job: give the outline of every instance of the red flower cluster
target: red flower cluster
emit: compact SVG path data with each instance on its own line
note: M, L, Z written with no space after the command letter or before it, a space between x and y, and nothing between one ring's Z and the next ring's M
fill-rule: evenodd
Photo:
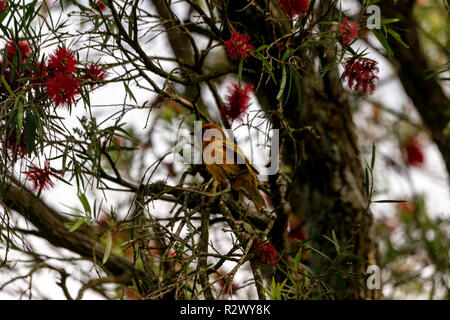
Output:
M104 11L108 8L106 6L102 1L98 1L97 5L99 10L103 12Z
M50 56L48 62L47 66L50 72L54 73L54 74L58 73L62 74L67 73L72 73L76 72L77 68L76 69L77 61L73 53L73 52L63 47L60 47L55 50L54 54Z
M228 89L230 94L226 98L226 102L221 110L221 115L224 120L231 121L238 119L241 119L243 115L248 108L248 103L250 98L250 94L253 90L253 85L249 84L243 88L239 88L238 84L233 82Z
M288 232L288 238L289 244L293 252L298 252L302 246L303 249L306 246L303 244L299 245L298 242L304 240L308 238L308 233L305 227L300 224ZM309 255L309 251L302 251L302 259L307 259ZM289 227L293 224L289 223Z
M223 278L221 278L218 282L220 287L224 290L222 291L230 295L235 293L237 291L238 287L238 285L233 281L232 283L228 282Z
M338 37L343 45L348 46L356 39L358 38L359 26L358 22L354 21L350 26L350 24L347 18L345 16L342 21L339 27L339 30Z
M76 98L81 92L81 84L79 79L77 76L77 60L73 52L63 47L59 47L49 58L46 68L43 68L44 77L48 75L46 82L48 95L56 106L65 105L69 105L75 102ZM106 77L106 73L102 65L90 63L85 69L85 73L82 77L92 82L90 87L93 87L95 82L103 81Z
M69 105L75 102L75 98L80 92L80 82L76 76L77 66L77 61L72 51L62 47L56 49L53 55L50 56L47 64L48 76L46 82L48 96L56 106L65 105Z
M422 147L419 142L416 138L412 138L407 141L407 142L404 147L406 152L406 161L408 165L413 166L418 166L423 164L425 159L424 154L422 150Z
M416 206L414 202L415 201L408 201L406 202L402 202L397 204L397 208L401 211L407 213L412 213L416 210Z
M4 71L3 75L12 91L22 87L31 77L35 83L45 86L48 96L56 106L65 105L69 105L75 103L77 95L81 94L81 83L78 75L80 72L77 67L78 62L73 52L63 47L58 47L45 63L40 63L33 61L32 48L27 40L21 40L16 42L12 41L8 43L5 51L6 55L0 65ZM107 77L104 68L100 65L92 63L85 68L83 79L88 79L91 83L91 87L97 82L104 80ZM4 86L0 86L0 98L9 96L9 93ZM2 67L3 64L7 65Z
M47 86L47 92L49 96L52 100L56 106L63 105L67 105L75 103L75 96L80 93L80 84L78 79L74 75L70 74L66 74L56 73L54 77L49 77L46 82Z
M49 188L54 186L54 185L50 178L52 176L57 177L57 175L50 171L49 165L48 161L46 161L43 169L37 167L33 165L33 167L30 171L24 172L27 176L33 183L33 191L37 191L37 190L41 191L45 188Z
M7 5L5 1L2 1L0 0L0 14L3 13L3 12L5 9Z
M250 51L254 50L254 46L249 43L250 38L247 33L241 33L234 31L231 35L230 39L224 42L227 52L229 56L232 60L236 60L240 58L246 60L249 55Z
M7 127L2 138L2 143L5 149L9 150L13 154L14 158L21 157L25 156L27 154L26 145L26 136L24 131L19 134L16 127L11 125ZM0 130L4 129L1 126Z
M297 251L299 250L299 246L294 244L298 241L301 241L306 239L306 236L302 226L298 226L293 230L290 231L288 235L288 239L293 248L293 250Z
M274 246L269 242L265 241L267 242L259 243L259 242L254 244L253 246L255 255L258 259L258 261L262 263L270 266L274 266L278 264L278 260L277 255L278 253Z
M358 59L352 58L347 60L344 66L344 71L342 75L342 79L348 81L348 86L356 91L360 91L365 94L369 93L371 94L375 89L375 83L378 79L377 74L379 70L377 66L378 64L376 61L364 58Z
M297 15L302 15L306 13L310 6L310 4L309 0L280 0L280 4L282 7L291 18Z
M17 54L22 59L19 61L25 62L27 57L29 57L31 53L31 49L29 43L25 40L21 40L17 43L12 40L8 43L7 50L7 57L12 60Z
M29 70L27 68L29 64L25 63L30 56L32 51L29 42L24 40L20 40L16 42L12 40L6 44L6 49L1 52L7 53L0 61L0 67L3 72L4 79L7 81L10 88L13 92L18 88L23 86L23 81L21 79L25 78L29 74ZM9 89L8 91L4 85L0 85L0 96L9 96L10 94Z
M103 66L98 64L90 63L86 68L86 72L85 79L92 81L91 86L92 88L94 85L94 83L102 81L106 78L106 72Z
M141 294L134 289L127 287L125 289L126 294L130 300L142 300L143 298Z

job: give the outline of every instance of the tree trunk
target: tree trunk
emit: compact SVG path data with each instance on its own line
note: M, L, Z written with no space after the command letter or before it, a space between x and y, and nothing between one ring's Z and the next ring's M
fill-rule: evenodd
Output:
M407 94L412 100L425 125L429 130L431 137L438 147L443 157L448 172L450 175L450 136L444 135L443 131L449 123L450 102L437 79L433 78L426 79L427 74L430 70L430 65L425 55L419 39L418 29L418 24L413 14L414 0L401 0L395 5L391 0L386 0L382 2L383 13L386 17L393 18L399 18L400 20L396 25L396 30L409 48L405 47L397 41L393 40L389 42L390 46L394 53L394 66L397 67L399 77Z
M301 105L295 94L280 107L277 98L279 86L269 79L256 93L262 108L275 114L271 117L274 128L280 129L280 140L284 139L285 149L282 154L282 162L293 170L292 185L288 190L287 198L290 205L290 211L286 212L282 197L272 197L277 215L271 234L273 243L279 252L286 252L287 240L286 230L287 222L287 215L292 214L304 218L310 237L317 237L312 244L314 248L331 257L336 257L336 250L333 244L321 235L331 237L333 229L341 245L352 245L350 252L376 264L377 248L370 235L372 220L365 191L365 177L359 154L350 108L336 69L328 73L322 81L315 83L313 59L299 55L305 68L298 72L304 77L301 81ZM243 5L230 3L227 12L231 25L235 21L246 21L246 27L253 38L258 39L254 47L273 42L288 32L289 27L279 20L279 11L275 8L268 8L265 1L254 1L254 5L250 5L242 11ZM351 281L346 281L346 289L340 292L335 292L335 297L356 299L377 298L381 296L380 290L365 291ZM251 71L245 73L249 82L259 83L261 65L249 59L244 66ZM366 264L353 260L349 271L362 275L365 271ZM317 257L308 262L319 273L323 261ZM275 78L281 81L282 75L281 70L274 69ZM304 129L311 126L319 137ZM294 132L295 142L290 137L290 132ZM296 47L301 43L294 43L291 47ZM346 262L339 260L340 265ZM271 190L276 195L277 191Z

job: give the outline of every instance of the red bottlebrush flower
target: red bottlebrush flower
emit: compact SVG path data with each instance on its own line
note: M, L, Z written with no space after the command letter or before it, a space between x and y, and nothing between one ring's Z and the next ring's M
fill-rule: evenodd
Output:
M407 202L402 202L397 204L397 208L401 211L407 213L413 213L416 209L415 203L410 201L405 201Z
M285 11L291 18L297 15L302 15L306 13L310 6L310 4L309 0L279 0L280 4Z
M422 147L416 138L412 138L406 143L404 147L406 152L406 161L408 165L413 166L418 166L423 164L424 162L424 154L422 150Z
M85 78L93 82L98 82L103 81L106 77L107 75L105 70L103 66L98 64L94 64L92 63L86 67L86 76ZM91 84L91 88L93 85L95 84Z
M306 238L306 236L302 226L299 226L293 230L289 232L288 237L289 243L292 245L296 243L294 242L305 240ZM300 246L296 246L292 248L295 250L298 251L299 247Z
M11 151L11 152L15 158L24 156L27 154L26 143L26 137L25 132L21 132L19 138L18 135L17 128L12 126L8 126L5 130L2 141L4 148Z
M45 64L36 63L34 66L34 68L32 71L32 77L36 79L37 80L43 79L43 78L47 77L48 74L47 69Z
M47 86L47 93L50 98L56 106L73 104L75 101L75 96L80 93L80 83L78 79L74 76L69 74L62 74L58 73L53 77L49 77L46 82Z
M37 190L41 191L45 188L50 188L54 186L54 185L50 178L52 176L57 177L57 175L52 172L51 172L48 161L46 161L43 169L37 167L33 165L33 167L30 171L24 172L31 181L32 179L33 185L33 191L37 191Z
M243 115L248 108L248 103L250 98L250 94L253 90L253 85L249 84L243 88L244 89L239 88L238 84L233 82L228 88L230 95L226 97L226 102L223 106L221 110L221 114L222 118L231 121L238 119L241 119Z
M350 45L354 40L358 38L359 26L358 22L354 21L350 26L350 24L347 18L345 16L342 21L339 27L339 30L338 37L343 45L344 44L346 46Z
M21 58L22 56L22 61L26 60L26 59L31 53L31 49L29 44L28 41L22 40L17 43L16 43L12 40L8 43L7 50L7 57L11 59L19 52Z
M55 50L54 54L49 57L48 65L47 66L50 71L54 73L72 73L76 71L76 67L77 61L72 51L69 50L63 47L60 47Z
M223 293L231 295L235 293L239 288L238 284L234 281L229 281L231 280L229 275L221 268L220 267L217 271L217 276L220 277L217 282L220 287L221 288Z
M347 60L344 66L344 71L342 75L342 79L348 81L348 86L356 91L360 91L365 94L369 93L371 94L375 89L375 84L378 79L377 74L379 70L377 66L378 64L376 61L364 58L357 59L353 58Z
M235 31L233 31L230 37L230 39L224 42L227 52L229 56L232 60L236 60L242 57L245 61L249 55L250 51L254 50L254 46L249 43L250 38L247 33L242 33Z
M256 243L253 245L254 251L255 254L258 259L258 261L262 263L270 266L274 266L277 265L278 261L277 255L278 253L274 246L269 242L265 241L267 242L260 243Z
M143 298L141 294L139 293L134 289L126 287L125 290L126 294L130 300L142 300Z
M0 14L4 12L7 5L5 1L2 1L0 0Z
M97 5L99 10L103 12L104 11L108 8L106 6L102 1L98 1Z
M221 278L218 282L219 286L223 289L223 292L230 295L234 294L237 290L238 289L238 285L234 282L230 283L231 282L226 282L224 278Z
M288 240L292 250L295 252L299 251L301 247L304 248L304 244L298 245L297 242L300 241L307 239L309 237L306 229L305 226L299 225L298 226L294 228L295 229L289 231L288 236ZM309 256L309 251L302 251L302 259L307 259Z

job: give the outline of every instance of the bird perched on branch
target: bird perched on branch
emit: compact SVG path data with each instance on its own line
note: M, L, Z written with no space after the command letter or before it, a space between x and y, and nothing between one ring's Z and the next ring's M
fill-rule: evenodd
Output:
M265 202L258 190L258 181L257 176L258 172L239 148L236 143L227 139L224 131L216 125L211 123L208 123L202 126L202 147L203 161L216 182L220 185L228 180L230 182L231 190L236 191L245 190L248 194L248 196L253 202L259 212L265 204Z

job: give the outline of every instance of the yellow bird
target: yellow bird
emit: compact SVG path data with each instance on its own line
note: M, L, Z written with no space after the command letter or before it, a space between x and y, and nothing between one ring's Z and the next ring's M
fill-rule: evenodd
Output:
M250 199L255 205L259 212L266 203L258 190L258 181L257 176L258 172L239 148L234 142L228 140L223 130L215 124L208 123L202 126L202 146L203 160L207 169L218 184L224 183L227 178L230 182L231 189L235 191L246 190Z

